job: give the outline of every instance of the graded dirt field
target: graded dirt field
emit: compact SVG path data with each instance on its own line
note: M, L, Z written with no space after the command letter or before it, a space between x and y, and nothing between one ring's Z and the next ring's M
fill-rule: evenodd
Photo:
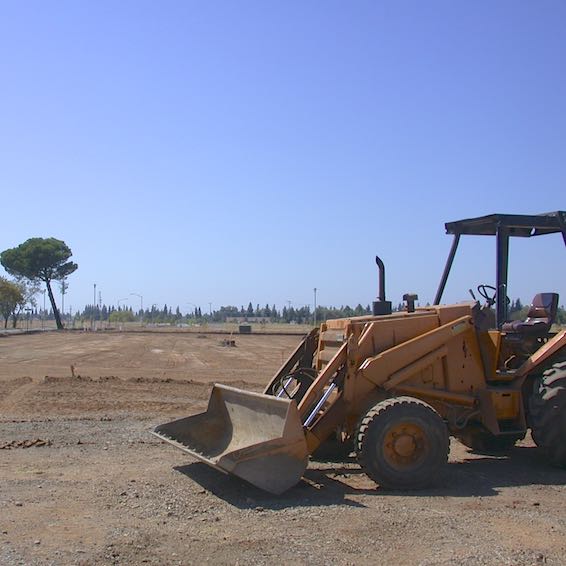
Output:
M528 436L505 458L473 454L453 440L449 464L432 489L418 492L391 492L379 488L361 472L354 459L345 463L311 462L302 482L280 497L268 495L238 479L221 474L148 434L156 424L203 410L214 381L259 391L300 341L300 336L237 335L235 347L222 346L223 335L181 333L54 332L0 337L0 565L121 564L282 564L533 565L562 565L566 563L566 471L549 467Z

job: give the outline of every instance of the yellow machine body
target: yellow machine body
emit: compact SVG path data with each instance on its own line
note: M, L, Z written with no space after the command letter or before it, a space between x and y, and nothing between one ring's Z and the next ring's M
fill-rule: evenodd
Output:
M424 400L443 418L452 434L465 435L468 426L480 426L494 435L524 433L527 427L523 399L523 386L528 376L547 359L566 345L566 330L556 334L517 368L507 370L504 365L501 331L481 330L482 311L476 301L449 306L437 306L379 316L368 316L326 321L308 335L268 384L263 394L245 391L221 385L214 386L206 412L157 426L154 434L220 471L233 474L266 491L278 494L297 484L307 466L309 455L337 431L346 437L353 435L360 418L369 407L382 400L402 395Z

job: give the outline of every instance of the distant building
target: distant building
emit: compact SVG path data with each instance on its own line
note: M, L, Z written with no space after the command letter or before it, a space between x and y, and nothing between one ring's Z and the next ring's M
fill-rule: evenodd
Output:
M239 316L237 317L226 317L226 322L229 323L238 323L238 324L243 322L265 324L271 322L271 317L247 316Z

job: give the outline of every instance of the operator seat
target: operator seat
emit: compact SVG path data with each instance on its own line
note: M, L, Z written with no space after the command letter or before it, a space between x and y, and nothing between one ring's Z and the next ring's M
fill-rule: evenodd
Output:
M556 317L559 297L558 293L538 293L533 299L525 320L518 320L504 323L502 327L502 331L508 334L513 334L528 337L541 337L548 333Z

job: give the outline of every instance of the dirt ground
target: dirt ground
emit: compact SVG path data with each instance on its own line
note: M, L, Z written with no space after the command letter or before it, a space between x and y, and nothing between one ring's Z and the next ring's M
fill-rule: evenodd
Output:
M274 497L212 469L149 434L155 424L203 410L215 380L258 392L298 343L299 336L236 335L236 347L221 346L223 336L180 333L51 333L0 337L0 565L93 564L298 564L517 565L566 565L566 472L548 466L528 436L507 457L479 456L452 440L450 463L432 488L421 492L391 492L379 488L365 476L353 460L343 464L311 462L302 482L282 496Z

